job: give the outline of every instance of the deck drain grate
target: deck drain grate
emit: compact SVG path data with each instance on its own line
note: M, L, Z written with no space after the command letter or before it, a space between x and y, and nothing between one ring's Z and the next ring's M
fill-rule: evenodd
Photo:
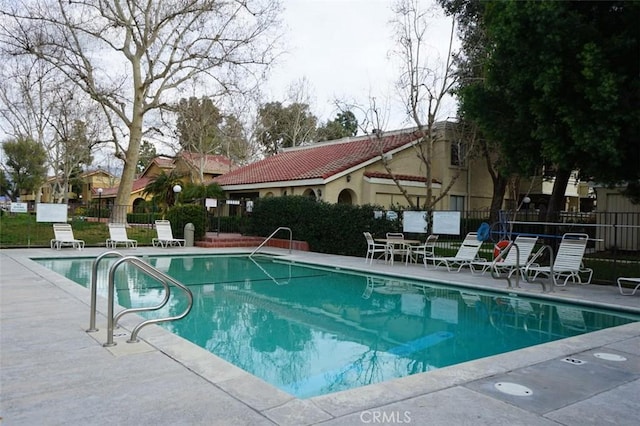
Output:
M614 361L619 362L628 360L627 359L627 358L623 356L611 353L596 353L593 355L597 358L606 360L610 361Z
M128 333L124 332L116 332L118 333L113 333L113 336L116 337L123 337L127 336Z
M499 382L495 383L494 387L499 391L506 394L516 396L529 396L533 394L532 390L522 385L516 383L506 382Z
M584 361L576 358L568 357L567 358L563 358L562 361L573 365L581 365L587 363Z

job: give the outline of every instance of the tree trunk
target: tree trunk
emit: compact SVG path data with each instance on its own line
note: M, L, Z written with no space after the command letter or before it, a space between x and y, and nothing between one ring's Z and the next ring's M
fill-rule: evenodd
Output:
M508 183L509 179L505 177L498 173L493 179L493 188L492 199L490 209L490 223L494 223L499 221L499 212L502 208L502 206Z
M564 209L564 201L566 189L571 175L571 169L559 169L556 173L554 184L548 207L546 220L549 222L556 222L559 212Z

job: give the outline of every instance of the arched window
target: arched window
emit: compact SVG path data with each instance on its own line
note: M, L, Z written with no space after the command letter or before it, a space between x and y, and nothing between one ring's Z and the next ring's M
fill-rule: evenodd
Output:
M352 190L348 189L344 189L339 193L338 198L338 203L341 204L347 204L351 205L354 204L355 200L355 195Z

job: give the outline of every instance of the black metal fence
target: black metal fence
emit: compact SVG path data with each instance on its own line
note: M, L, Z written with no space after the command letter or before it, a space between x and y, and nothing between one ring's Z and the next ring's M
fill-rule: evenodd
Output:
M601 212L583 213L561 212L551 216L535 210L522 210L517 212L509 211L501 212L500 221L490 224L490 239L482 248L487 257L492 255L493 244L503 239L513 239L518 235L533 235L538 237L540 243L556 248L565 233L584 233L590 237L584 265L595 270L594 282L612 282L619 276L640 277L640 212ZM52 233L51 223L37 222L33 213L12 214L3 211L0 220L0 248L47 246ZM460 225L458 234L439 234L438 248L442 250L454 250L467 233L477 231L483 222L489 223L489 211L469 211L460 213ZM219 210L205 213L206 232L248 234L251 218L237 212L233 216L223 215ZM155 220L164 218L160 212L132 213L131 206L111 206L108 212L114 217L124 217L132 227L148 229L151 234ZM110 221L107 217L85 216L75 215L71 211L69 215L75 230L97 233L94 225ZM104 235L87 237L87 245L104 245ZM426 233L410 234L412 238L426 239ZM174 223L174 229L183 229L186 223ZM400 223L394 225L402 230L402 214L398 214ZM14 232L13 227L22 226L22 230ZM100 232L108 232L105 227L98 227ZM354 244L363 243L355 240Z

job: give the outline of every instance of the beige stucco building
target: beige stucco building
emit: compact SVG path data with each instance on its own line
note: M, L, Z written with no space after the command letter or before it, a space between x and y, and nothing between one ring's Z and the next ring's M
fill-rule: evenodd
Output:
M424 206L427 192L426 166L416 152L424 142L415 128L400 130L343 139L287 149L280 153L223 175L215 179L222 187L231 199L255 199L261 197L289 195L301 195L313 197L330 203L371 204L386 208L407 207L409 203L394 181L394 177L406 191L416 206ZM435 125L435 141L432 158L432 196L437 199L447 187L449 192L434 206L439 210L451 210L488 209L491 201L492 182L483 160L460 158L456 153L467 149L465 142L456 139L455 122L440 122Z

